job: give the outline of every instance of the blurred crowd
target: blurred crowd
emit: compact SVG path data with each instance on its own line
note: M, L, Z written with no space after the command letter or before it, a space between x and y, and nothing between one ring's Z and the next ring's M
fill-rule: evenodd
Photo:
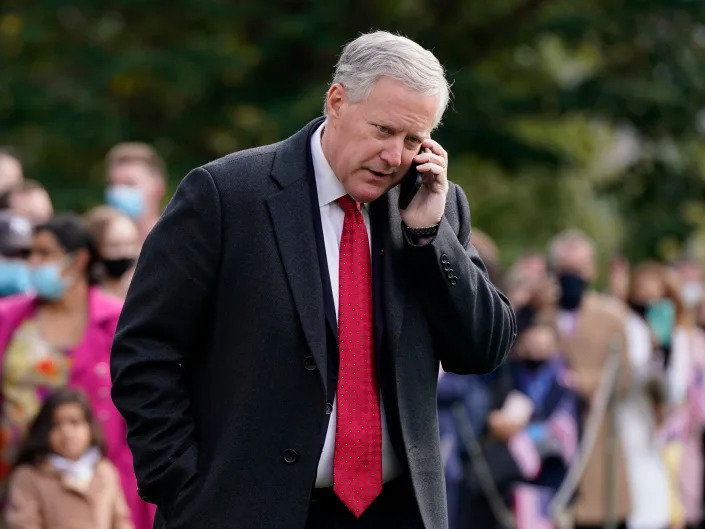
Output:
M509 360L492 374L468 377L440 372L438 396L439 420L451 529L547 529L555 527L626 527L633 529L700 528L703 516L703 426L705 422L705 303L701 263L687 258L675 263L646 262L633 265L617 257L608 269L609 293L598 293L593 287L598 275L595 243L578 230L557 234L545 253L526 254L503 272L496 245L488 236L475 229L472 242L485 262L491 279L507 294L516 312L519 334ZM166 190L166 165L153 148L143 143L122 143L107 153L105 203L83 214L55 213L50 194L40 183L24 177L20 161L10 150L0 149L0 499L4 515L0 526L15 529L34 526L139 529L150 528L155 510L139 499L123 420L110 400L110 348L121 308L143 240L159 218ZM43 526L38 521L38 504L43 506Z
M703 426L705 422L705 304L701 263L687 257L676 263L642 262L632 267L623 257L615 258L608 269L609 293L598 293L593 286L598 276L595 243L581 231L571 230L555 235L545 254L535 253L520 257L505 274L500 269L497 248L487 236L476 231L472 241L486 264L491 278L508 295L517 316L518 336L508 361L493 373L482 376L462 376L441 372L439 383L439 417L452 529L591 527L654 529L702 527L703 515Z
M26 178L19 160L10 150L0 149L0 357L0 500L3 514L0 527L20 529L36 527L110 529L151 529L155 508L139 499L124 421L110 400L110 351L120 311L143 240L159 218L166 187L165 163L152 147L139 143L117 144L106 156L105 203L80 216L75 213L55 213L50 194L40 183Z

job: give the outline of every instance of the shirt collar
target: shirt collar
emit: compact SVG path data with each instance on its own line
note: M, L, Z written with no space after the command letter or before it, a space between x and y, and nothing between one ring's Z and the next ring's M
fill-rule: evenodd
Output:
M347 194L342 184L338 179L324 155L321 143L322 135L326 122L323 122L313 134L311 138L311 151L316 183L319 207L330 204Z

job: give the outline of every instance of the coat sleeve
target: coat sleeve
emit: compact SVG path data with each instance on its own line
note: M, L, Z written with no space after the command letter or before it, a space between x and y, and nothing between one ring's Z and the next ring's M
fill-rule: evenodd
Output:
M127 423L127 439L133 454L134 466L141 498L163 508L189 483L197 477L197 451L189 395L185 388L183 375L190 363L202 349L205 329L211 318L221 245L220 198L212 177L207 170L200 168L190 172L180 185L161 218L145 241L118 325L111 356L112 398Z
M406 234L406 252L411 272L411 283L417 290L424 303L425 312L433 328L437 353L444 370L460 374L482 374L493 370L505 359L516 335L516 325L514 313L507 299L489 280L485 267L476 250L470 242L471 231L469 206L465 195L458 186L452 185L446 206L446 212L442 220L436 237L426 245L415 245Z
M6 513L8 526L8 529L41 529L45 526L42 520L38 490L33 480L31 469L20 467L13 475L10 480L8 504Z

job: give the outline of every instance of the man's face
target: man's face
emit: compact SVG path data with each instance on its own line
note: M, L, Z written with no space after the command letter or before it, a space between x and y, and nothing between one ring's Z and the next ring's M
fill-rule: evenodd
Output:
M140 236L139 231L135 223L128 218L120 216L112 220L106 229L103 239L100 243L99 252L102 257L106 259L135 258L139 255L140 249Z
M383 76L375 84L368 98L358 103L349 102L345 88L337 84L329 89L327 102L328 118L323 138L324 152L333 170L349 195L358 202L369 203L376 199L401 181L419 150L422 141L430 136L439 99L437 95L425 96L408 88L400 82Z
M676 266L676 271L681 282L686 282L693 281L697 282L701 282L703 278L702 277L703 274L701 265L695 261L685 261Z
M23 171L20 162L11 156L4 155L0 155L0 193L4 192L21 183L23 179Z
M646 305L657 301L664 297L666 293L662 278L656 273L648 272L644 272L634 278L632 291L630 296L632 301Z
M139 161L129 161L120 163L110 168L108 172L108 180L110 186L121 186L133 188L139 190L146 205L157 210L163 194L163 187L160 182L159 178L154 175L151 170L146 164Z
M25 191L19 191L13 192L10 198L10 208L18 214L27 218L35 225L44 223L50 220L53 215L53 208L51 200L48 193L43 189L32 189Z
M520 336L517 345L517 352L519 357L536 361L547 360L556 356L559 350L558 337L555 331L550 326L540 325L534 325L524 331Z
M572 242L559 245L556 249L554 257L554 265L556 274L574 274L589 282L593 281L596 275L595 264L595 258L592 248L589 244L582 242Z

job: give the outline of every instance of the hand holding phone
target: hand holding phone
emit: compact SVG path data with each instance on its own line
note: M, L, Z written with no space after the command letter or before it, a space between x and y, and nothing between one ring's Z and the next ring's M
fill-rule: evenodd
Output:
M419 164L414 161L411 165L409 170L403 179L400 184L399 205L399 209L403 210L407 208L412 200L423 184L421 173L418 172L417 168ZM421 148L419 152L420 153L425 149Z
M444 213L449 186L447 175L448 156L443 147L431 138L427 138L422 143L418 152L414 157L407 173L401 180L399 186L399 207L402 220L407 227L411 229L432 227L438 225Z

